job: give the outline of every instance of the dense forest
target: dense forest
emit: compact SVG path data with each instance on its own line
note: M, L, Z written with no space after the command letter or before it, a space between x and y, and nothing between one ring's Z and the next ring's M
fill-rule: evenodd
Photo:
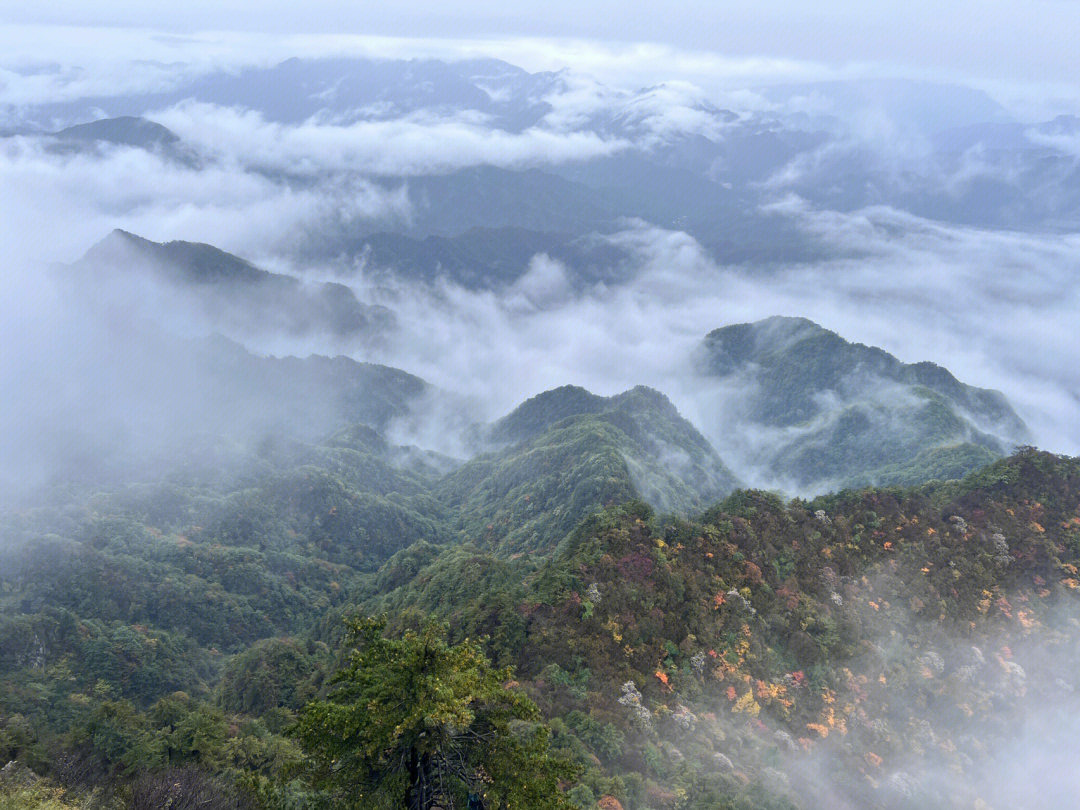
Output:
M360 792L326 777L326 758L356 757L360 777L379 783L401 773L347 734L339 743L352 753L326 754L333 707L355 706L365 693L358 674L386 683L415 680L400 664L409 639L443 651L443 675L460 704L445 711L496 712L506 741L456 778L475 799L488 790L493 807L541 807L537 799L499 795L498 767L537 767L553 808L843 807L998 806L985 791L1009 746L1051 705L1061 713L1074 689L1080 554L1080 462L1027 449L960 479L908 488L850 490L804 502L741 489L684 519L657 512L637 498L624 463L604 468L603 442L613 428L588 417L596 448L584 468L548 481L540 472L564 442L575 448L576 417L556 424L549 446L532 448L528 482L511 484L529 439L514 444L489 479L467 466L424 487L425 471L406 472L380 461L372 436L357 427L324 445L268 450L260 476L224 485L189 475L109 491L54 492L56 503L6 515L2 573L0 758L12 762L2 781L5 807L334 807Z

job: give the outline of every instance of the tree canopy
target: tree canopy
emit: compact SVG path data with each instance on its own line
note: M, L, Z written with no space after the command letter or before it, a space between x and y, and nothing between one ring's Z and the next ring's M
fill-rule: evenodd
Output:
M417 810L483 807L489 810L561 810L571 807L559 786L574 775L574 768L549 753L548 730L541 724L539 708L515 685L511 668L493 668L478 642L468 639L451 646L446 641L447 627L430 621L417 630L407 630L398 638L387 638L383 619L349 619L347 639L354 645L344 666L332 677L329 698L310 702L302 711L293 733L308 756L310 782L331 796L336 806L362 808L389 807Z

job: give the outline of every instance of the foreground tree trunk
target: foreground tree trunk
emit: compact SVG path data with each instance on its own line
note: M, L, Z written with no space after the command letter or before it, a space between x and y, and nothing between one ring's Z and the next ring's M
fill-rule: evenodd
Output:
M422 754L414 750L410 752L408 768L409 780L408 805L409 810L437 810L440 806L435 799L437 799L431 777L431 760L430 755L426 753Z

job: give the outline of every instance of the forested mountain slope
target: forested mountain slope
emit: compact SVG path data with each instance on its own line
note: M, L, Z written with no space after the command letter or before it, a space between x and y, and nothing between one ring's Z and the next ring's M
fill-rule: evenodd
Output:
M788 481L798 490L871 484L911 484L935 478L956 478L1007 452L1026 439L1027 429L1001 393L961 384L948 370L929 362L906 364L879 348L852 343L806 319L775 317L753 323L732 325L710 332L698 352L698 367L705 384L723 392L724 407L715 416L730 431L747 430L768 457L758 462L779 480Z
M63 281L82 291L90 289L97 303L125 304L144 318L161 319L161 309L186 307L188 312L172 312L171 318L185 317L216 330L297 336L312 334L341 338L351 337L372 341L394 325L391 311L359 302L350 287L332 282L307 283L293 277L267 271L211 245L178 241L159 243L117 229L95 245L63 275Z
M1061 717L1076 679L1068 664L1075 645L1080 535L1080 462L1027 450L960 480L910 489L852 491L788 505L767 493L738 491L691 521L661 517L636 500L616 503L584 521L550 552L507 556L480 536L463 543L446 528L446 507L423 493L434 473L385 465L391 449L369 431L357 429L319 447L300 447L268 456L265 481L229 495L170 486L128 488L59 510L25 512L5 519L0 756L20 759L71 784L121 784L172 763L233 779L270 778L301 754L282 732L293 712L319 691L340 636L340 615L386 611L395 627L429 614L449 620L452 638L485 636L490 657L517 667L519 681L553 726L553 746L585 768L571 798L583 807L659 808L873 806L998 806L992 791L1005 754L1051 707Z
M688 512L734 489L736 480L707 441L678 412L663 394L642 386L607 399L578 388L567 386L537 395L491 426L485 439L506 446L473 459L441 481L436 491L447 504L458 507L465 537L518 551L549 547L563 538L584 515L606 505L640 497L666 511Z

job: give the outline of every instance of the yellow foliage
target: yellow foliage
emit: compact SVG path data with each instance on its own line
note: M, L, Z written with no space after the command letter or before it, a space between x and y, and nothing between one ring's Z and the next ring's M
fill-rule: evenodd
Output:
M756 717L760 712L761 708L755 699L752 692L748 692L736 701L731 711L747 714L752 717Z
M0 789L0 810L76 810L77 805L64 800L64 791L57 788L36 785L29 787Z
M610 618L602 627L610 632L613 639L616 643L621 643L623 640L623 636L619 630L619 626L614 618Z

